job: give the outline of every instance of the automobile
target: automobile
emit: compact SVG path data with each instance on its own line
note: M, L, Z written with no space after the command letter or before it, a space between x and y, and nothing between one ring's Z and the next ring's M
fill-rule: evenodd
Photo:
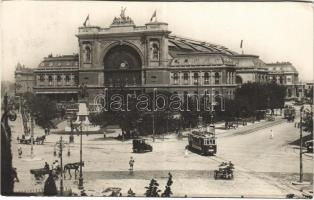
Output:
M214 176L215 180L220 179L228 180L232 180L234 178L233 174L234 166L231 162L229 163L227 163L223 162L223 163L219 165L219 169L214 171Z
M312 153L313 153L313 142L314 140L310 140L306 142L305 141L305 145L307 149L307 152Z
M153 149L151 145L147 144L145 139L133 139L133 153L137 153L152 152Z

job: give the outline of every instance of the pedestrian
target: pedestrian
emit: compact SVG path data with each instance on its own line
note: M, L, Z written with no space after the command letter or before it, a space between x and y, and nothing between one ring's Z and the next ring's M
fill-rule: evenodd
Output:
M22 148L20 146L18 149L18 158L21 158L22 156Z
M188 155L188 147L186 145L185 150L185 157L189 156Z
M48 171L49 171L50 168L48 163L46 162L45 161L44 169Z
M271 128L270 133L270 139L273 139L274 138L274 134Z
M44 191L43 195L46 196L56 196L58 193L56 185L52 171L51 172L50 170L49 175L45 182L44 187Z
M134 160L132 156L131 155L129 163L130 169L131 174L133 172L133 168L135 160Z

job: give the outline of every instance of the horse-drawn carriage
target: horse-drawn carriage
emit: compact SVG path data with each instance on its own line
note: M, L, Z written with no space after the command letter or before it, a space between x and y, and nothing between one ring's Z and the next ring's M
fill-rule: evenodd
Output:
M222 179L229 180L233 179L233 172L234 166L230 161L229 163L223 162L223 163L219 165L219 169L214 171L214 178L217 179Z
M50 173L50 170L47 168L40 168L38 169L31 169L30 172L34 176L36 180L40 180L45 177L45 175ZM59 167L57 168L52 170L52 173L55 179L58 179L59 174L61 174L61 168Z
M22 138L17 137L17 139L18 143L23 144L31 144L32 142L32 138L30 136L26 137L25 135L22 135ZM42 144L40 145L44 144L44 142L46 138L46 136L44 135L42 136L38 136L34 139L33 140L33 144L39 144L37 145Z

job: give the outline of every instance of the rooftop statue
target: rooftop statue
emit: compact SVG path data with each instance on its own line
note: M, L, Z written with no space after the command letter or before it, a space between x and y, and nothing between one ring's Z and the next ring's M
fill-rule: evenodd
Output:
M125 15L126 8L123 8L122 6L121 10L120 17L115 17L113 20L113 21L111 25L117 26L122 25L134 25L134 23L132 19L128 16Z
M120 15L121 19L125 19L125 14L126 6L125 8L121 7L121 11Z

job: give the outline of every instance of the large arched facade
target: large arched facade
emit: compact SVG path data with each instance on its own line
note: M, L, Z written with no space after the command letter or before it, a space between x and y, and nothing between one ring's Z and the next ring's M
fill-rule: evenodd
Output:
M142 60L140 55L137 50L130 46L125 44L121 45L117 45L110 48L106 53L103 59L104 73L104 85L107 86L117 87L132 86L132 85L136 86L141 84L142 76Z

